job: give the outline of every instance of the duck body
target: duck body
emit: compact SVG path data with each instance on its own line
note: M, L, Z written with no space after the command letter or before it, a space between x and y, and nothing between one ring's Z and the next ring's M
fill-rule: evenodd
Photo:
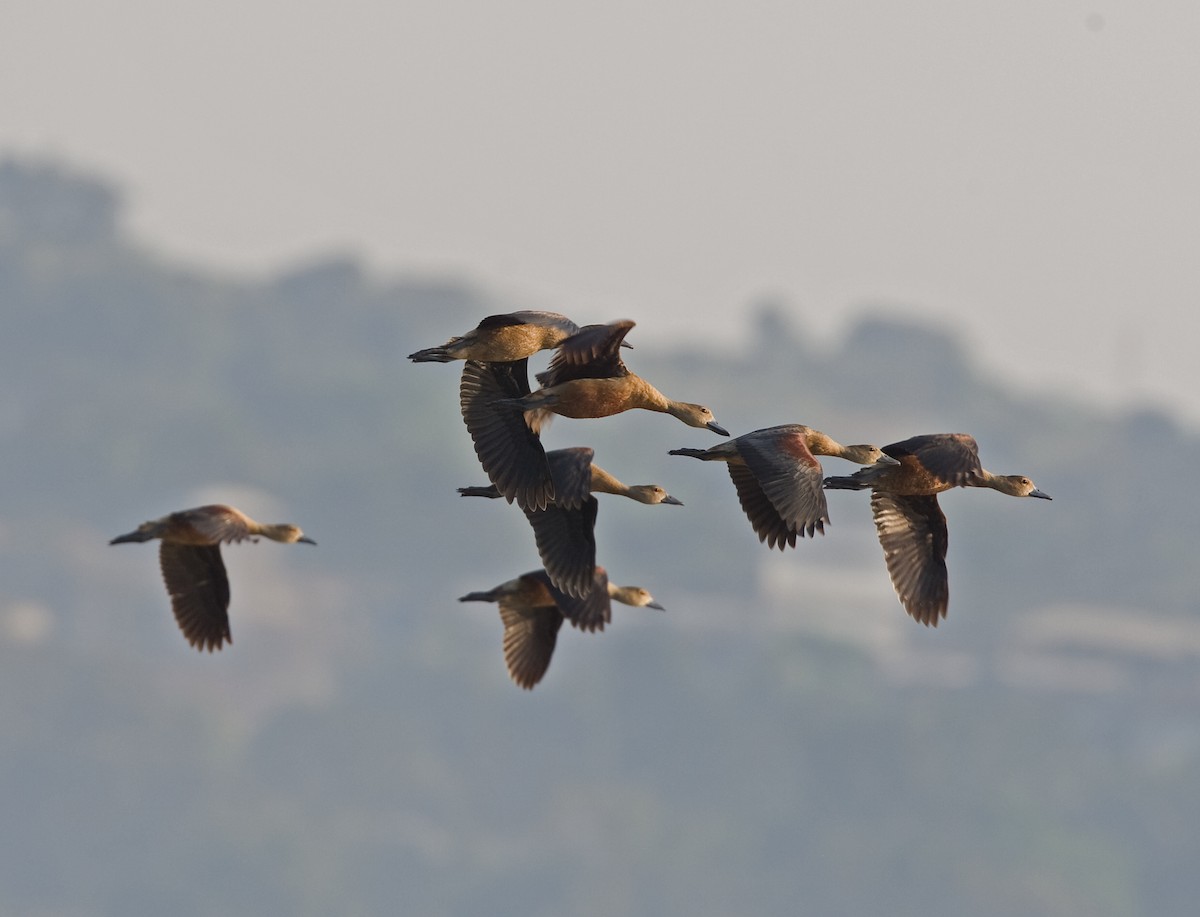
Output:
M898 463L892 466L878 465L861 469L850 476L825 478L824 485L827 489L871 490L872 513L888 572L900 602L911 617L928 626L936 626L948 613L949 595L947 566L948 526L937 495L956 487L991 488L1011 496L1051 500L1049 495L1037 489L1029 478L1021 475L994 475L981 466L976 440L966 433L923 434L883 447L883 452Z
M213 504L177 512L144 523L132 532L113 538L109 545L160 540L159 557L161 570L177 623L189 644L198 649L213 651L232 641L228 612L231 594L227 574L220 551L220 544L257 541L260 536L283 543L316 543L293 524L261 524L233 507L223 504Z
M832 455L859 462L894 461L885 457L879 447L868 445L843 446L824 433L802 424L784 424L754 431L706 449L676 449L669 453L725 463L743 509L760 541L772 548L794 547L798 538L822 533L830 519L822 486L822 467L817 455Z
M639 587L615 586L609 583L604 567L595 567L593 587L584 597L572 597L556 588L544 570L531 571L487 591L467 593L460 601L497 602L504 628L503 645L506 666L512 679L519 687L529 690L541 681L548 669L563 621L568 620L576 627L587 632L601 631L611 620L611 599L638 607L662 608L647 591Z
M475 328L463 335L453 337L442 346L416 351L407 357L414 362L449 362L468 359L483 362L508 362L526 358L541 350L550 349L579 330L578 326L565 316L558 313L542 311L517 311L485 317Z
M560 343L547 371L538 375L542 388L522 396L498 401L501 406L524 411L532 429L539 430L552 414L579 419L609 417L635 408L670 414L691 426L705 427L727 437L728 432L717 423L710 409L702 405L676 401L666 397L648 382L630 371L621 358L619 351L625 336L636 323L625 320L602 325L589 325Z

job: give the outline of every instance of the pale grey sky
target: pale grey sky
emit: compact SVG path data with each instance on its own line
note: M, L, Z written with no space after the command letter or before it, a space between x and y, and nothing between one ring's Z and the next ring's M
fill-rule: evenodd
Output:
M554 2L191 0L7 0L0 40L0 151L50 154L116 178L129 192L133 229L173 255L226 268L264 270L332 249L360 251L379 269L452 270L525 301L591 321L631 316L647 342L677 333L722 335L747 303L766 293L793 304L805 325L834 333L865 303L888 302L960 322L975 350L1019 383L1169 405L1200 424L1200 103L1200 5L1191 0L1089 3L1019 0L1003 3L861 0L854 2Z

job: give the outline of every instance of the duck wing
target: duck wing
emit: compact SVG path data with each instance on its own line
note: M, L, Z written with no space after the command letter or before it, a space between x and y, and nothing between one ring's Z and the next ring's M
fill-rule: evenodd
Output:
M497 406L494 401L504 398L519 398L529 394L526 359L508 362L486 363L469 360L465 363L460 384L460 406L464 422L471 436L477 456L488 477L506 499L526 509L542 509L554 499L554 485L546 455L538 435L529 427L521 410Z
M533 530L538 551L551 586L573 599L583 599L593 590L596 546L594 529L598 508L598 501L590 495L579 507L569 508L553 503L540 510L526 510L525 514Z
M629 371L620 357L620 349L625 336L636 324L631 320L621 320L613 323L583 326L577 333L560 342L547 370L538 374L537 379L543 387L548 388L576 379L591 378L614 378L628 375Z
M754 474L742 461L732 461L727 463L728 472L737 492L740 504L759 540L772 548L778 547L782 551L787 546L794 547L800 533L783 519L760 485Z
M885 491L873 491L871 501L872 512L889 574L901 604L914 619L929 626L935 626L946 616L948 607L948 578L945 560L948 544L946 520L935 495L905 496L892 494Z
M938 481L951 486L966 486L982 473L976 440L971 435L958 433L954 434L925 434L883 447L882 452L908 466L924 470Z
M554 606L526 607L517 607L501 602L499 610L504 629L502 646L507 669L512 680L523 689L530 690L542 679L549 666L563 620L562 614Z
M591 494L592 462L595 454L593 448L580 446L554 450L546 453L554 485L554 503L563 508L576 508L582 506Z
M208 651L219 650L225 642L232 643L228 614L230 590L226 571L218 545L193 545L162 541L159 550L160 567L178 626L191 646Z
M790 530L813 537L815 530L824 533L824 524L829 521L826 499L822 487L822 465L810 450L801 428L777 428L739 437L738 452L764 494Z

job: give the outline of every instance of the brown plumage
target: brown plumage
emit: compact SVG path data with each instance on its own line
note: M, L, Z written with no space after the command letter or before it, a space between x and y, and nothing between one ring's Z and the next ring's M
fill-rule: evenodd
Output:
M555 587L544 570L531 571L485 592L473 592L461 597L460 601L497 602L504 627L503 650L510 677L520 687L530 690L541 680L549 666L564 617L579 629L589 632L601 631L611 620L611 599L636 607L662 608L644 588L611 585L602 566L594 568L594 587L582 598L571 597Z
M702 405L675 401L666 397L645 380L628 370L618 353L623 339L636 323L626 320L603 325L589 325L560 343L547 371L537 376L543 387L527 395L503 399L498 404L526 412L531 427L538 431L551 413L574 418L592 418L605 417L635 408L671 414L690 426L707 428L722 435L729 435L715 420L710 409Z
M541 350L555 347L562 340L578 331L578 326L561 314L542 311L518 311L510 313L486 316L476 328L460 336L452 337L444 346L422 349L408 356L413 362L448 362L467 359L485 362L507 362L526 358Z
M526 358L514 361L488 363L470 360L465 363L460 384L460 406L462 415L481 465L500 494L526 510L542 510L554 500L555 488L547 458L539 437L520 412L497 406L498 401L508 398L519 398L529 393Z
M541 510L524 509L534 533L539 555L553 584L571 596L582 597L592 591L596 549L594 529L599 504L591 493L610 493L623 495L643 503L683 505L658 485L626 485L591 462L594 452L590 447L574 447L545 452L553 479L555 499ZM464 496L500 497L498 489L493 485L489 487L460 487L458 492Z
M899 464L870 466L849 476L825 478L824 487L831 489L871 490L872 513L891 579L901 604L916 621L935 627L948 611L948 577L945 561L948 544L947 520L938 503L937 494L955 487L986 487L1016 497L1052 498L1038 489L1028 477L1017 475L993 475L981 466L976 441L968 434L927 434L882 447L884 452Z
M260 524L231 506L215 504L177 512L142 524L135 531L114 538L108 543L144 542L160 538L160 565L177 623L189 644L201 650L219 650L225 642L232 643L228 614L230 588L219 545L247 540L257 541L259 535L283 543L316 543L293 524Z
M837 456L863 465L882 461L891 462L876 445L844 446L821 432L800 424L787 424L753 431L707 449L686 448L671 450L669 454L689 456L705 461L725 462L744 511L760 541L772 548L794 547L797 538L824 531L824 525L830 520L822 487L822 467L816 455Z

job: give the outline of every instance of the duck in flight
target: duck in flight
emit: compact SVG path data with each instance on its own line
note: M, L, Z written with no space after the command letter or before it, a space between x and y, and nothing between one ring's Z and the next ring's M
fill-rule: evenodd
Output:
M1024 475L995 475L982 467L975 438L963 433L922 434L883 447L883 452L897 462L892 465L874 465L843 477L827 477L823 485L828 489L871 490L871 509L889 574L899 600L910 616L928 626L935 626L947 615L949 596L946 560L948 542L947 522L936 495L955 487L989 488L1011 496L1052 499Z
M199 650L220 650L224 643L232 643L228 614L230 588L220 549L221 543L236 543L246 540L257 541L260 536L279 542L317 544L293 524L260 524L230 505L214 504L181 511L144 523L132 532L112 538L109 545L160 540L159 555L161 570L176 620L189 644Z
M483 362L507 362L526 358L541 350L555 348L562 340L579 331L578 326L567 317L558 313L543 311L518 311L487 316L473 329L460 336L453 336L442 346L418 350L407 357L414 362L451 362L457 360L473 360Z
M470 593L461 597L460 601L497 602L504 628L503 650L510 677L521 688L531 690L544 676L549 666L564 618L585 632L601 631L611 620L611 599L636 607L663 608L648 591L640 587L614 585L609 582L604 567L595 567L594 588L583 598L570 597L555 587L544 570L531 571L487 591Z
M529 394L498 400L498 405L524 411L531 428L537 432L552 414L575 418L594 418L605 417L633 409L641 409L670 414L690 426L707 428L723 436L730 435L715 419L710 409L703 405L672 400L664 395L648 382L630 371L621 358L619 351L624 338L635 325L633 321L625 320L602 325L590 325L560 342L547 370L537 376L542 386Z
M822 482L823 469L817 455L836 456L859 464L896 463L874 445L843 445L821 432L802 424L785 424L757 430L705 449L684 448L671 450L669 454L725 463L743 509L760 541L772 548L794 547L797 538L822 533L829 518Z

